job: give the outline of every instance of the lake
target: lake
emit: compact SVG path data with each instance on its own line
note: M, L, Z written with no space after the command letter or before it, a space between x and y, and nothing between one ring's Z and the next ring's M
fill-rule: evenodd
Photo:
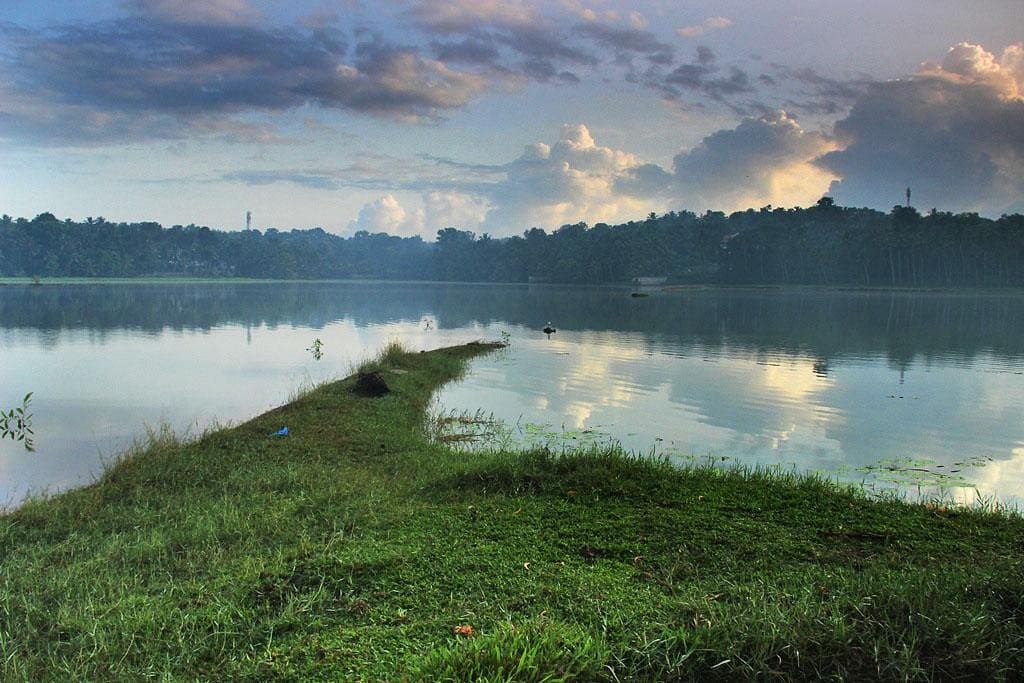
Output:
M36 452L29 453L11 440L0 441L0 504L12 506L30 492L55 491L90 482L110 457L159 424L195 433L213 424L238 423L285 401L304 386L344 374L394 337L416 349L508 336L510 348L475 361L467 378L443 389L434 410L452 416L481 411L502 423L502 440L560 448L617 440L627 448L678 460L813 471L875 489L897 488L913 496L939 493L967 501L980 497L1021 505L1024 488L1024 294L1006 293L843 292L812 289L686 289L633 297L623 288L412 283L222 283L160 284L0 285L0 408L12 408L31 390ZM320 338L324 355L317 361L309 349ZM549 320L559 330L549 338L539 331Z

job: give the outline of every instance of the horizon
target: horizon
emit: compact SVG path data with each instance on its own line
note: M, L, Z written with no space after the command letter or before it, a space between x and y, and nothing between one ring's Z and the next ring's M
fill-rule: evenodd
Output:
M807 207L826 194L842 205L890 211L910 186L916 206L992 217L1024 210L1024 36L1015 1L991 2L982 13L953 2L866 3L789 1L762 8L728 1L683 8L661 2L416 0L369 6L359 2L303 1L285 7L263 0L88 0L74 4L13 0L0 9L0 97L0 205L11 215L105 216L114 221L244 228L246 211L253 212L254 228L322 229L346 237L360 230L433 240L437 230L450 226L498 238L580 222L617 224L675 210L732 212L765 207Z

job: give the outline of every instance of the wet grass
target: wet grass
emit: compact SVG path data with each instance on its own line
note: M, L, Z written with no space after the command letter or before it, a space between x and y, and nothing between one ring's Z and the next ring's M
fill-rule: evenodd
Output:
M426 410L433 390L462 373L467 360L492 348L477 344L417 354L393 348L362 366L381 373L392 391L381 398L359 398L351 392L352 379L323 385L248 423L183 442L164 432L127 456L93 486L29 504L0 518L0 678L7 680L144 679L357 680L686 680L776 678L1015 680L1024 668L1024 523L1017 514L876 500L819 478L776 471L730 471L633 457L607 445L562 454L540 446L528 452L460 452L434 438ZM271 436L286 424L289 437Z

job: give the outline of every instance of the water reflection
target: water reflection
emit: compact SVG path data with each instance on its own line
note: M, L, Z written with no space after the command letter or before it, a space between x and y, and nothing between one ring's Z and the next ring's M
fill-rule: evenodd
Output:
M1007 360L980 354L973 365L925 363L894 371L887 363L862 357L836 365L823 377L814 358L725 349L715 358L639 352L628 338L614 340L591 333L563 336L556 345L523 339L499 359L483 358L468 379L443 391L437 400L446 409L481 408L510 424L545 424L572 430L599 429L615 436L630 450L655 451L683 460L713 454L751 465L814 470L884 488L896 482L910 491L934 494L939 485L954 497L974 497L974 490L960 490L966 480L983 494L1019 501L1024 393L1020 377L1003 370Z
M473 324L501 323L538 329L551 319L560 330L588 330L636 334L640 350L688 356L703 351L711 358L736 348L813 358L826 373L831 360L844 357L885 357L893 368L905 367L919 359L967 363L982 351L1016 362L1024 353L1024 297L1017 294L959 295L896 293L831 292L820 290L696 290L632 299L626 290L568 287L334 283L235 284L231 283L166 285L0 286L0 323L3 329L33 329L40 344L59 344L66 330L83 330L98 342L110 331L127 329L155 334L168 330L207 330L226 325L274 328L283 325L319 328L344 319L360 326L435 316L438 328L457 329Z
M297 385L347 373L352 364L395 336L420 349L509 332L513 347L502 356L482 359L467 380L442 392L441 401L449 407L490 410L506 419L608 431L632 448L667 452L681 458L715 452L750 463L828 471L852 478L875 476L858 470L887 459L914 457L946 465L974 455L993 460L970 474L981 490L1012 499L1022 485L1024 420L1024 296L837 292L814 290L691 290L635 299L625 290L605 288L339 283L0 286L0 405L11 405L34 390L38 453L29 457L0 442L0 502L18 499L26 490L86 482L100 467L101 455L119 449L148 422L168 421L177 428L248 417L284 400ZM316 337L324 341L324 360L316 363L307 349ZM547 339L538 331L550 319L559 332Z

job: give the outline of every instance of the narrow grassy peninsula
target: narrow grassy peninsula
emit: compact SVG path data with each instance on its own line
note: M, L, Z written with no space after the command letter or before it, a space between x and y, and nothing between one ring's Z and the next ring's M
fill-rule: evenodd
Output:
M93 486L29 504L0 518L0 676L3 680L158 679L343 680L657 680L785 678L1018 680L1024 670L1024 522L1018 516L875 501L812 478L678 469L609 452L562 456L545 453L456 454L427 436L425 410L433 390L462 373L468 359L493 347L473 344L417 354L391 350L374 362L391 392L372 398L354 393L354 377L327 385L247 423L183 445L167 437L121 462Z

